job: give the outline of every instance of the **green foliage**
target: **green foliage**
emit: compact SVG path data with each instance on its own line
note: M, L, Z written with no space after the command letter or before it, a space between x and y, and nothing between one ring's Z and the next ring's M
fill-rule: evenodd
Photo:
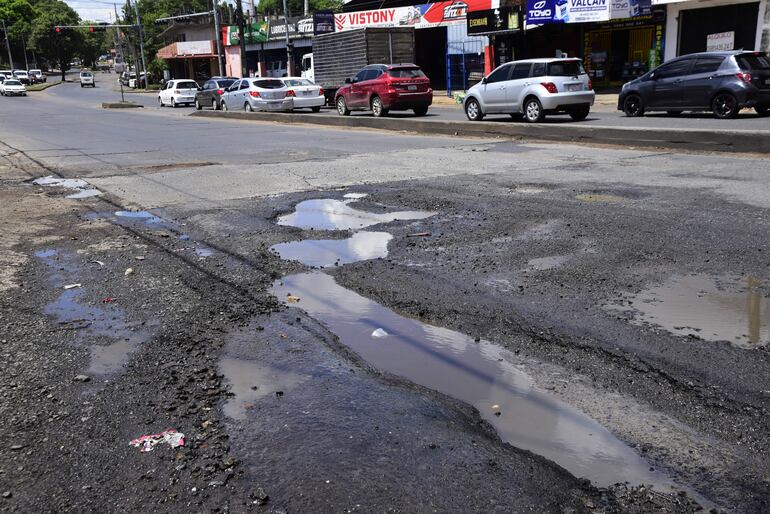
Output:
M266 15L278 15L283 16L283 0L261 0L257 6L257 12ZM341 0L309 0L310 13L321 10L330 10L336 12L341 12L343 3ZM304 12L304 0L288 0L287 4L290 16L301 16Z
M37 15L37 11L28 0L0 0L0 19L5 20L9 38L12 40L17 40L27 36L30 32L32 23Z
M56 33L54 29L55 25L76 25L80 21L77 13L64 2L57 0L43 0L36 3L39 14L32 22L31 33L28 46L47 61L52 63L56 63L62 71L62 80L65 71L69 69L69 64L73 58L83 46L83 35L81 31L76 29L62 29L60 33Z
M83 30L82 46L77 53L86 67L95 67L99 56L106 54L113 45L113 36L112 31L97 31L93 33ZM86 26L92 23L88 21L80 22Z

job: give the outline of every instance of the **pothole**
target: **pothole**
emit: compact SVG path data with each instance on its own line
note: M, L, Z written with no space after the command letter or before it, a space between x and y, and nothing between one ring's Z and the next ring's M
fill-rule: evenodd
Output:
M92 187L89 183L82 179L69 179L61 178L51 175L34 180L32 183L36 185L52 187L59 187L74 191L65 198L74 199L82 199L102 195L101 191Z
M404 211L385 213L374 213L355 209L349 206L357 198L349 198L345 200L327 199L317 199L304 201L297 204L294 212L279 217L277 223L284 226L291 226L305 229L324 230L352 230L365 228L373 225L392 222L398 220L417 220L429 217L436 213L425 211Z

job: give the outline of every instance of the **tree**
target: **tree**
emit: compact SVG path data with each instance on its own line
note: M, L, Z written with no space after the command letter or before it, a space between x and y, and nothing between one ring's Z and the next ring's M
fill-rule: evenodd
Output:
M62 28L60 32L55 32L55 25L78 25L80 20L76 12L65 3L58 0L44 0L37 3L40 14L33 22L30 40L30 48L34 49L37 53L49 62L57 63L61 71L62 82L65 78L65 73L70 68L69 64L74 56L83 48L83 35L80 29L74 29Z
M18 50L25 47L17 43L27 38L30 32L33 21L38 14L35 8L26 0L0 0L0 19L4 20L8 33L8 39L16 45L14 45ZM14 67L14 63L10 63L10 68Z
M101 31L89 32L84 28L81 48L77 52L85 66L91 67L95 66L99 57L107 53L113 45L113 36L111 32L103 29ZM82 25L89 25L98 27L98 23L85 21Z
M276 15L283 16L283 0L261 0L257 6L257 12L266 15ZM310 0L309 3L310 12L325 10L330 10L336 12L340 12L343 4L342 0ZM301 16L304 12L304 0L288 0L287 4L289 11L289 16Z

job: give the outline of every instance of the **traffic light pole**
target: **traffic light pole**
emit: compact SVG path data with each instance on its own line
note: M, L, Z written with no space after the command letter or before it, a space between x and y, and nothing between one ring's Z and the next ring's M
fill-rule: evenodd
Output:
M5 20L0 20L2 21L3 31L4 33L6 46L8 54L9 62L9 68L12 69L14 68L13 62L10 45L7 31L6 27Z
M134 5L137 19L138 33L142 63L142 65L145 75L145 82L144 87L146 90L149 83L149 74L147 68L145 56L145 52L143 42L143 27L142 27L140 14L138 6L138 1L135 1ZM140 78L140 74L137 77L137 86L139 86Z
M225 67L223 62L222 39L222 34L218 7L217 0L212 0L213 6L213 14L215 27L216 37L217 61L219 73L219 76L225 76Z

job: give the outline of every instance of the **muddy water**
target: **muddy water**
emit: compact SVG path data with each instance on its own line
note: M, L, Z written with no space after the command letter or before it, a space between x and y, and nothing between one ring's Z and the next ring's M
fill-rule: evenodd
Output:
M649 465L632 450L600 425L574 408L538 390L528 376L513 365L514 359L511 353L499 346L485 341L477 343L466 335L400 316L378 304L338 285L332 277L320 272L291 275L273 285L273 294L285 300L289 294L300 297L297 306L323 323L347 345L378 369L395 374L473 405L496 428L502 439L517 447L527 449L556 462L577 476L588 478L598 485L606 485L625 480L662 486L666 483L665 477L649 470Z
M654 323L677 335L693 335L709 341L727 341L741 348L752 349L770 343L770 302L767 284L755 277L691 275L674 277L665 283L649 289L634 297L632 306L638 313L634 323Z
M364 260L387 257L388 251L388 242L394 237L386 232L363 232L355 232L352 237L340 240L306 240L284 243L275 245L271 248L278 253L282 259L299 261L308 266L323 267L346 264Z
M407 211L383 213L375 213L353 209L349 204L355 202L357 198L351 198L346 200L324 199L309 200L301 202L297 205L294 212L278 218L278 224L306 229L325 230L357 230L378 224L391 222L397 220L415 220L427 218L436 213L425 211Z

